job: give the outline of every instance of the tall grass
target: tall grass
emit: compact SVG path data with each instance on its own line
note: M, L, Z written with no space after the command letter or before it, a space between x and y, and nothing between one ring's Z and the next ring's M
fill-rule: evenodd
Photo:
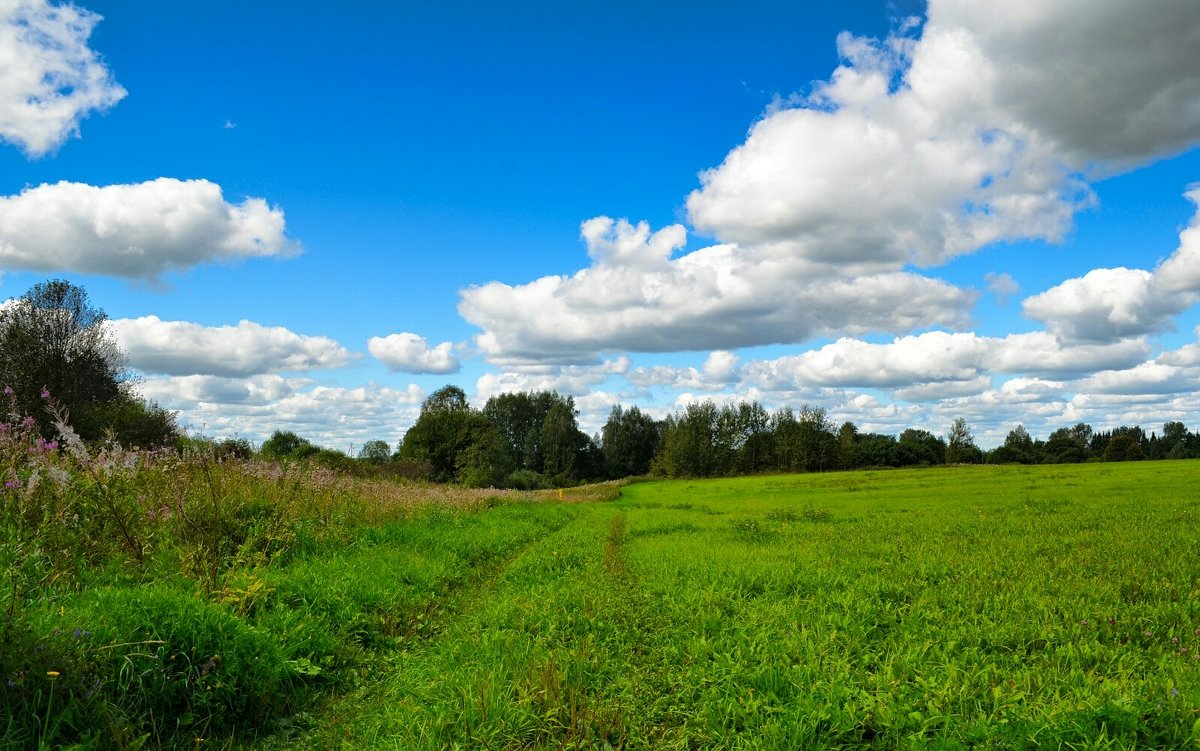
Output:
M87 447L59 414L57 440L44 440L32 420L11 409L0 425L0 682L0 746L18 748L193 747L200 738L216 739L303 723L304 713L320 695L354 684L375 650L423 636L451 592L545 529L564 522L553 513L534 516L515 502L528 499L519 493L353 479L315 467L228 460L209 453L133 452L113 443ZM502 528L475 520L476 512L494 507Z

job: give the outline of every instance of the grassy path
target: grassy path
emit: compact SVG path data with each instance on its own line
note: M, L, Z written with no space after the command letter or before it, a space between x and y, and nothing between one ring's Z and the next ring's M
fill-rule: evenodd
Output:
M459 593L461 603L429 637L385 658L367 687L330 707L319 729L288 747L430 749L881 749L1200 748L1200 496L1197 463L929 470L634 485L617 502L576 507L574 517Z

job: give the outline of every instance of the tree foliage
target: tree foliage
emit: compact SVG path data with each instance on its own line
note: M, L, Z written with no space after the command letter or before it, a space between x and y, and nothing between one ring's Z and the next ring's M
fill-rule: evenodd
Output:
M126 358L108 327L106 313L91 305L86 290L61 279L37 283L24 294L0 307L0 385L11 389L16 409L35 418L43 435L49 436L55 430L45 406L53 403L66 413L75 431L85 440L94 441L110 434L124 444L151 447L173 442L178 434L174 414L139 399L126 370Z
M636 406L627 409L615 404L601 432L601 441L603 457L608 477L613 478L640 476L649 472L651 463L660 445L660 425Z

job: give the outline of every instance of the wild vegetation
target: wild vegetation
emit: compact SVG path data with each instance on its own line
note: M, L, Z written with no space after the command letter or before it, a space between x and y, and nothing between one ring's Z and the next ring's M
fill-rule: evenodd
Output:
M573 518L517 554L428 638L379 659L376 678L326 708L312 733L268 740L264 747L741 749L1194 748L1200 744L1200 563L1192 553L1200 539L1192 464L1175 462L1159 465L1008 466L658 482L627 486L616 502L577 508Z
M394 748L968 748L972 747L1183 748L1200 744L1200 533L1192 462L987 467L765 476L735 480L666 481L566 493L565 499L608 502L556 503L556 491L529 494L349 477L313 465L88 447L60 420L60 446L39 436L34 422L13 414L0 431L5 622L0 642L4 726L0 745L13 748L351 747Z
M20 415L10 395L8 418L0 423L0 586L6 615L0 633L0 714L0 746L12 748L122 748L192 746L196 738L222 738L298 720L318 696L352 687L369 670L372 652L422 635L455 592L526 543L563 524L574 512L567 503L533 511L529 495L355 478L307 464L279 464L223 458L211 452L134 451L112 443L89 447L60 417L55 423L59 439L46 441L32 418Z
M550 392L502 395L476 411L455 386L435 391L398 451L371 440L355 459L280 430L256 451L246 440L180 437L172 415L139 400L101 328L104 317L70 286L50 284L0 311L0 335L42 366L0 356L5 415L0 421L0 680L0 748L380 747L385 748L1200 748L1200 505L1193 462L1097 463L1195 455L1200 439L1179 423L1166 423L1161 436L1128 427L1101 434L1081 424L1037 442L1020 426L995 451L979 451L964 420L956 421L946 440L915 428L896 437L862 434L848 422L835 431L821 410L698 403L658 423L635 408L615 407L601 434L590 439L577 428L572 400ZM649 473L672 477L754 473L749 478L573 486L584 479ZM986 462L996 465L814 473L865 466ZM75 373L46 385L57 367Z

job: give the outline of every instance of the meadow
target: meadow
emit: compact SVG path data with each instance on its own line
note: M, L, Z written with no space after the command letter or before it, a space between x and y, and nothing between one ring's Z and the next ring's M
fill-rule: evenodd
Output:
M619 501L575 508L574 518L515 557L430 639L414 643L381 660L378 678L325 710L319 730L285 742L313 748L658 748L675 749L1008 748L1200 748L1200 525L1195 463L1162 464L1095 464L1066 467L972 467L636 484L625 488Z
M4 564L8 616L1 655L7 720L0 741L12 748L777 749L1200 749L1200 466L1191 461L1054 466L954 467L642 483L524 494L350 480L308 468L122 454L77 456L44 452L40 482L17 476L6 488Z

